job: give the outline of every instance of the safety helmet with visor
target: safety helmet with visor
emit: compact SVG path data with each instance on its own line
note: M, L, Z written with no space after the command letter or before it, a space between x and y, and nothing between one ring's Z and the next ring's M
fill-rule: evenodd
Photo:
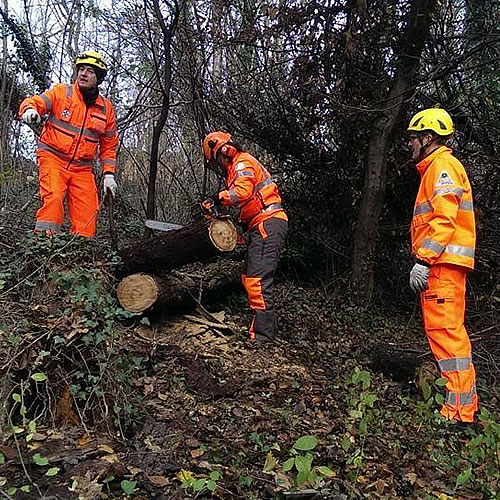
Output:
M203 149L205 164L206 167L211 169L217 171L217 163L216 159L218 151L225 145L231 141L231 135L227 133L220 131L216 131L207 135L203 141Z

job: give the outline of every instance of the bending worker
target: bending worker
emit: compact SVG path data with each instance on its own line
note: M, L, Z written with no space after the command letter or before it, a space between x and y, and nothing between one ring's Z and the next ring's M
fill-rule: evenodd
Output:
M417 113L411 120L409 126L409 145L421 179L411 223L412 252L416 260L410 274L410 286L420 297L426 333L433 353L438 363L442 376L447 379L445 401L440 412L446 419L472 423L478 407L475 371L471 356L471 343L464 325L466 274L474 268L475 224L471 186L464 168L460 161L452 155L452 150L444 145L454 132L453 120L444 109L432 108Z
M106 78L107 66L100 54L94 51L86 51L75 59L76 80L73 85L59 84L39 95L26 99L21 103L19 114L23 121L30 125L40 123L42 115L47 115L38 144L37 155L39 167L39 181L42 206L37 212L36 217L35 231L44 231L51 234L59 232L64 220L64 198L66 197L71 225L71 232L87 237L95 236L98 207L98 196L93 171L93 162L99 157L103 168L104 178L104 194L109 191L115 197L117 186L114 177L116 166L116 153L118 138L114 109L110 101L99 94L98 85Z
M274 307L275 303L273 288L274 275L279 261L281 247L287 232L288 219L281 205L281 198L277 186L266 169L252 156L231 140L231 136L223 132L212 132L203 140L203 149L206 166L224 177L227 189L201 203L204 210L209 213L216 205L240 207L240 223L249 230L249 239L244 273L241 278L248 295L249 305L255 313L249 331L250 340L269 341L274 339L277 331L277 318Z

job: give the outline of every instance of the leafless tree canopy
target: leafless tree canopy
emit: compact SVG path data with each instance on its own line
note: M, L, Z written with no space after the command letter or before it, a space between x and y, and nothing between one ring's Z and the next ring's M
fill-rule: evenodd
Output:
M37 200L33 155L37 130L30 131L15 119L19 100L58 81L71 81L73 57L86 48L103 51L111 69L102 89L116 104L121 138L118 179L122 187L118 209L125 224L140 223L146 216L182 223L189 219L191 206L218 187L218 179L203 172L200 141L209 130L225 129L265 163L280 182L291 219L291 230L284 261L289 271L335 284L349 284L357 302L364 305L387 295L397 301L405 284L408 265L407 228L418 180L406 146L405 131L410 114L427 106L442 105L454 116L457 132L452 146L468 168L474 190L479 224L478 283L493 291L498 267L499 209L499 60L498 3L492 0L313 1L290 0L132 1L85 3L50 0L45 5L27 2L13 6L4 0L1 11L3 37L0 90L0 190L2 209L19 213L19 221L29 221Z

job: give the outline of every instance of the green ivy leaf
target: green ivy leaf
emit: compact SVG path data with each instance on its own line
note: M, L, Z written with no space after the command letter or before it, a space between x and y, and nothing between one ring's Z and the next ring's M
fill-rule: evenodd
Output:
M215 470L210 473L210 479L214 481L216 481L220 479L221 475L220 471L216 470Z
M30 491L30 487L29 485L25 485L21 487L20 490L25 493L29 493Z
M472 470L473 469L469 468L459 474L456 481L456 488L457 488L463 485L469 481L472 475Z
M263 470L265 472L270 472L276 467L277 463L276 459L273 455L272 452L268 452L266 456L266 458Z
M295 465L298 471L301 472L308 472L311 470L311 466L313 458L311 454L308 454L305 456L300 455L295 458Z
M318 439L314 436L302 436L297 440L293 446L294 449L304 451L308 451L314 449L318 443Z
M378 399L376 395L374 394L363 394L362 399L362 400L367 406L372 407L373 407L374 402Z
M343 450L346 451L351 447L352 443L349 437L350 436L344 435L341 445Z
M204 489L206 485L207 481L205 478L201 478L203 479L198 479L194 481L193 486L193 491L200 491Z
M123 491L126 495L129 495L133 493L135 489L137 483L134 481L122 480L120 484L121 487Z
M283 472L287 472L291 470L293 468L295 461L295 459L294 458L290 458L284 462L282 468Z
M31 377L34 381L38 382L42 382L48 379L46 374L41 372L38 372L33 374L32 373Z
M329 467L323 466L319 466L318 468L317 466L317 471L322 475L326 477L333 477L335 476L335 472L331 469Z
M52 467L47 471L45 475L49 477L51 477L57 475L60 470L60 468L58 467Z
M423 397L425 401L429 401L428 400L431 396L431 391L429 383L425 380L422 380L421 382L420 389L421 387Z
M1 465L5 463L5 457L0 451L0 465Z
M297 481L297 485L301 485L305 483L310 480L311 472L309 471L301 471L297 474L296 483Z
M209 491L214 492L216 490L217 486L216 482L212 480L207 480L206 486Z
M439 378L435 381L435 385L439 387L443 387L447 384L448 380L446 378L442 377L440 378Z
M13 395L12 393L12 398L18 403L22 402L21 401L21 397L18 393L14 393Z
M357 371L352 375L351 382L356 385L356 384L361 383L363 389L365 390L369 388L371 384L371 376L369 372L364 370L360 371Z
M33 455L33 461L35 464L40 466L44 466L49 464L49 460L46 458L40 455L40 453L35 453L37 454Z

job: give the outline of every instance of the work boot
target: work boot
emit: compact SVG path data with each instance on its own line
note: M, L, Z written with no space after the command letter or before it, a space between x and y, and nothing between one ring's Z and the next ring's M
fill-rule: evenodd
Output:
M444 428L447 433L462 437L473 437L482 431L481 427L480 422L476 421L472 422L466 422L455 420L444 420Z
M255 336L255 342L264 343L272 342L275 340L274 336L268 336L264 334L258 333L256 333Z
M274 339L262 334L255 334L255 338L253 339L247 337L247 345L251 350L255 349L256 350L267 347L271 347L274 343Z

